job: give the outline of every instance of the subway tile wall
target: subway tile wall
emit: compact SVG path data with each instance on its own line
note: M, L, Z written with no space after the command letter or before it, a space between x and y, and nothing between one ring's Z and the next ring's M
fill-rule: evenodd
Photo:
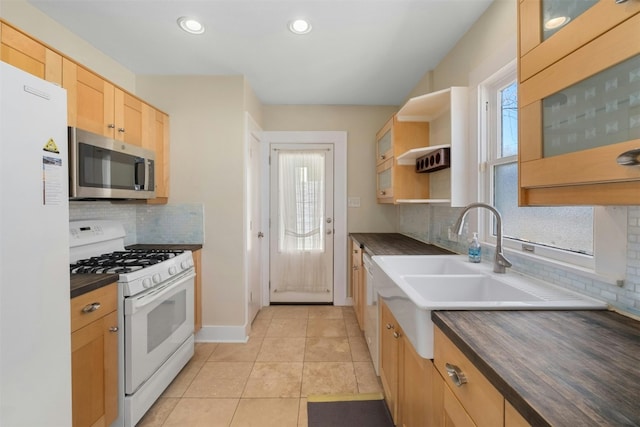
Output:
M97 202L74 201L70 203L70 220L97 219L107 219L121 222L126 230L125 245L140 243L165 244L177 243L204 244L204 216L203 205L199 204L161 205L151 205L133 204L103 201Z
M628 207L627 268L623 287L621 287L576 274L569 270L541 263L513 253L509 253L509 259L513 264L512 269L526 275L605 301L613 307L636 316L640 316L640 206ZM399 205L399 232L425 242L437 245L461 254L466 253L467 245L464 235L456 242L448 239L448 229L456 220L462 209L436 205ZM492 262L494 254L493 248L483 247L483 262Z

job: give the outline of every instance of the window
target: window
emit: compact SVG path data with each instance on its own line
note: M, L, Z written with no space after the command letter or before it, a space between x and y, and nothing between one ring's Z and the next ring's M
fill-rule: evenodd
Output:
M503 217L504 247L526 253L531 253L550 260L559 261L598 271L595 259L597 249L610 251L615 243L607 242L605 236L599 244L595 227L596 222L601 228L626 226L626 216L617 212L611 213L611 208L596 208L589 206L545 207L518 207L518 176L517 172L518 130L516 65L515 61L479 85L481 148L481 166L483 185L481 192L482 199L495 206ZM495 242L496 230L493 216L483 214L481 219L484 241ZM611 275L618 267L611 266L601 268Z

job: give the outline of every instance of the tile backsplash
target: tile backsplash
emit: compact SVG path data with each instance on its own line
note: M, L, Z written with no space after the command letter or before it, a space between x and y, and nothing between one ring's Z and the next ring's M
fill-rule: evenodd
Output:
M101 201L95 202L75 201L70 203L70 220L97 219L108 219L121 222L126 230L125 245L140 243L168 244L175 243L204 244L204 207L200 204L156 205L131 204L116 202Z
M628 207L627 252L627 264L625 282L621 287L578 274L570 270L535 261L530 258L510 252L508 256L513 265L512 269L526 275L605 301L613 307L636 316L640 316L640 206ZM439 246L462 254L466 253L467 247L466 240L462 238L457 242L448 239L448 228L454 223L462 209L436 205L399 205L399 232L419 240ZM492 262L494 253L492 248L483 247L483 262Z

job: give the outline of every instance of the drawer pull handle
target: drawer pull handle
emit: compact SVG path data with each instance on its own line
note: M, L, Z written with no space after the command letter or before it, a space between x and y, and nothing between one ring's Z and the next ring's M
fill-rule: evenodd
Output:
M468 382L465 375L458 366L447 363L446 362L445 366L448 375L452 380L457 387L461 387L464 384Z
M636 149L630 150L621 154L617 157L616 161L619 165L626 166L635 166L640 165L640 148Z
M629 0L615 0L615 4L622 4L627 2Z
M82 312L85 313L89 313L93 312L97 310L101 307L101 304L99 302L95 302L90 304L89 304L82 308Z

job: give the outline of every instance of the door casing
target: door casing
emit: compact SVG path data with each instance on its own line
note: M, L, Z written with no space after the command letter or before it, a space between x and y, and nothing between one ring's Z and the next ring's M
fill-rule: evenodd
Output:
M347 131L264 131L261 139L262 149L262 166L261 170L262 182L262 197L261 204L264 235L265 239L261 239L263 296L262 306L269 306L269 270L264 266L269 266L269 243L270 239L269 218L270 181L269 166L269 148L271 144L279 143L286 144L308 144L329 143L334 145L334 278L334 293L333 304L338 306L347 305L347 172Z

